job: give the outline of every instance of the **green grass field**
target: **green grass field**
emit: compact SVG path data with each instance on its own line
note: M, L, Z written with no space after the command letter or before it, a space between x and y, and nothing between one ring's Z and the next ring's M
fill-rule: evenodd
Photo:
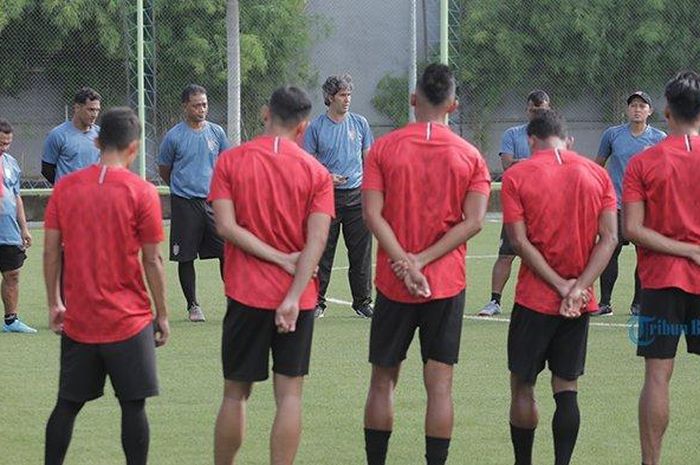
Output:
M168 263L168 300L171 313L172 336L168 345L157 352L162 395L147 402L151 428L150 464L212 464L213 428L222 390L219 355L221 321L226 307L216 262L198 262L198 296L209 320L204 324L188 324L174 266ZM332 304L316 326L310 373L305 385L304 428L297 464L344 465L364 463L362 415L370 369L367 360L369 321L358 318L346 304ZM573 464L638 464L637 401L643 374L643 362L636 357L625 326L632 287L633 249L627 246L621 257L621 275L613 298L616 316L592 320L586 374L580 381L581 430ZM41 265L42 231L35 230L35 242L22 273L20 311L24 320L40 330L35 336L0 334L1 368L0 432L3 444L0 464L37 464L43 461L44 425L54 405L57 387L59 338L48 331ZM508 422L509 387L506 360L507 313L497 320L464 319L460 364L456 367L454 387L456 418L449 464L512 464ZM700 405L697 401L698 361L686 354L683 342L672 385L672 417L664 447L664 464L697 464ZM424 464L423 415L425 397L416 340L403 369L397 392L395 429L391 439L388 464ZM104 397L86 405L77 420L66 464L124 464L120 443L118 405L109 387ZM490 277L500 225L491 221L469 246L467 316L473 315L490 297ZM255 386L249 406L249 426L237 464L268 464L268 433L274 410L270 381ZM552 463L551 418L553 407L548 374L544 372L537 389L541 421L535 444L535 463ZM334 272L328 296L343 301L350 300L345 269ZM511 309L517 263L504 296L504 308ZM346 266L344 248L340 246L335 266Z

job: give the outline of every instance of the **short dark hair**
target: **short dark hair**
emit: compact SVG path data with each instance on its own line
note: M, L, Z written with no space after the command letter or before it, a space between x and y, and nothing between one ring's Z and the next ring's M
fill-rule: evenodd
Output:
M549 103L550 99L549 95L545 91L538 89L529 92L526 103L532 102L536 106L541 106L545 103Z
M126 149L130 143L139 138L141 133L141 126L138 118L136 114L131 108L125 107L116 107L108 110L103 114L98 139L104 150L108 148L122 150Z
M562 116L556 111L549 109L538 109L533 113L533 117L528 124L526 130L528 136L533 136L541 140L554 136L565 139L567 135L567 131L565 122Z
M74 104L84 104L88 101L101 101L102 97L96 91L91 88L87 87L83 87L74 95Z
M442 105L448 99L454 97L456 90L456 82L453 74L447 65L438 63L434 63L427 66L418 81L417 87L421 93L434 106Z
M14 132L12 126L9 121L3 118L0 118L0 133L8 134L12 134Z
M346 73L341 75L332 75L328 77L322 86L322 89L325 105L329 107L332 97L342 90L349 90L351 93L353 89L352 77L350 74Z
M201 95L199 94L207 95L206 89L202 86L195 84L188 84L183 90L181 94L181 103L187 103L192 95L197 95Z
M671 114L676 118L684 122L693 122L697 120L700 115L700 75L693 71L681 71L674 76L667 84L665 88L665 96Z
M269 103L269 107L272 119L283 126L287 127L291 127L295 126L308 117L311 111L312 104L310 99L306 93L302 89L292 86L287 86L276 89L272 94Z

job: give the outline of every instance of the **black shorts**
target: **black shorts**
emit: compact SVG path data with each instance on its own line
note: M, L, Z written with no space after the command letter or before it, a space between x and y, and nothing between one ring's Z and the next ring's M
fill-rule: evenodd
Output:
M688 293L678 288L666 288L664 289L642 289L641 307L636 334L637 355L647 358L662 359L671 359L675 357L679 340L682 334L685 334L688 353L700 354L700 295Z
M232 299L228 299L228 308L223 322L222 343L222 361L224 378L231 381L250 382L262 381L268 378L270 351L272 352L273 365L272 372L291 377L304 376L308 374L314 322L314 311L300 311L295 332L279 334L274 321L275 311L253 308L242 304Z
M423 363L432 360L451 365L458 363L465 299L465 290L453 297L415 304L397 302L389 299L377 290L377 297L371 324L369 355L369 362L375 365L385 367L396 367L404 360L417 328L418 328Z
M501 229L500 238L499 248L498 253L499 256L513 256L517 255L510 242L510 240L506 232L505 225L503 225Z
M177 262L186 262L194 260L198 255L200 259L222 258L224 242L216 232L215 220L212 207L205 199L199 198L188 199L171 194L171 220L170 243L170 260Z
M103 344L86 344L75 341L64 334L61 340L61 361L58 397L75 402L84 402L102 397L106 375L109 376L116 395L120 400L139 400L158 395L158 385L156 368L153 326L149 324L136 335L123 341Z
M15 245L0 245L0 272L7 272L16 270L21 268L26 258L26 255L24 249Z
M527 308L516 303L511 314L508 336L508 362L509 370L523 381L530 384L535 384L538 374L544 369L546 361L551 372L556 376L565 380L574 381L584 373L589 323L589 313L575 319L569 319L559 316L543 314Z

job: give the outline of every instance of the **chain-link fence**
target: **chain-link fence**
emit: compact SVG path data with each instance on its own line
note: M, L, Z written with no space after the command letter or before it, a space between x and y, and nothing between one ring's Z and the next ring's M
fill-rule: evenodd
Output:
M460 110L452 119L453 128L480 147L494 172L499 172L498 141L503 130L524 120L525 95L534 88L545 89L568 120L579 152L594 155L602 129L624 119L625 96L642 88L655 98L654 124L664 127L661 116L663 84L677 69L698 67L700 52L700 23L694 19L698 3L692 0L542 0L535 2L520 0L450 0L450 59L459 81ZM240 0L240 9L241 134L244 141L262 131L259 109L276 86L292 82L308 89L313 97L315 115L325 111L319 86L328 74L348 72L354 76L353 110L366 116L378 136L408 120L408 73L414 58L420 65L435 60L439 50L440 0L257 0ZM0 10L0 52L4 62L0 76L0 115L14 123L16 135L11 151L21 163L27 186L44 186L40 173L42 144L49 129L71 118L72 96L80 86L91 86L103 95L102 106L136 105L136 2L132 0L3 0ZM208 89L211 122L227 125L227 0L144 0L144 56L147 130L147 178L159 182L154 158L161 138L181 117L180 92L189 83L199 83ZM416 9L415 40L410 27L412 3ZM416 56L410 41L416 40Z

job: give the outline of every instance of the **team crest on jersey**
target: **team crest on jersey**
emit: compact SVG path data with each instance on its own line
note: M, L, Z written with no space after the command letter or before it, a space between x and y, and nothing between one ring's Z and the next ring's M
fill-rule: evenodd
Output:
M355 130L351 129L349 129L348 132L348 136L350 140L354 142L356 138L356 134Z
M179 244L175 243L173 246L172 251L174 256L180 255L179 254L180 249Z
M217 142L213 139L207 139L207 141L208 147L210 151L215 151L217 148Z

